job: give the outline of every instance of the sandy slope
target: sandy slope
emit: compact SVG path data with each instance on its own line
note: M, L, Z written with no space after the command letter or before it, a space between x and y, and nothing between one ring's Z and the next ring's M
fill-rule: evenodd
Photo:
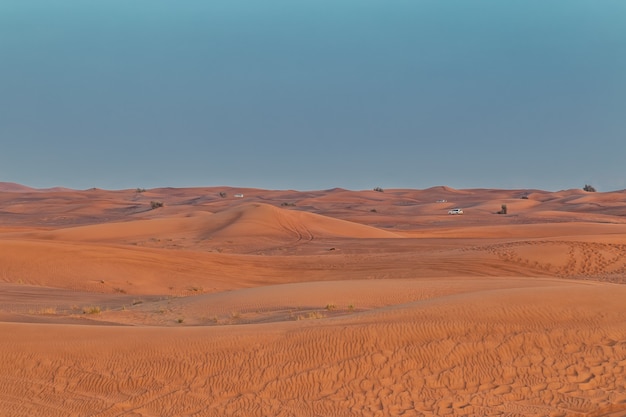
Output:
M0 416L320 416L403 416L476 415L579 416L626 416L626 192L586 193L575 189L552 193L539 190L455 190L445 186L421 190L350 191L341 189L308 192L218 188L131 190L34 190L11 183L0 186ZM451 207L464 207L464 216L446 215ZM150 201L164 201L165 208L150 210ZM494 214L506 203L510 214Z

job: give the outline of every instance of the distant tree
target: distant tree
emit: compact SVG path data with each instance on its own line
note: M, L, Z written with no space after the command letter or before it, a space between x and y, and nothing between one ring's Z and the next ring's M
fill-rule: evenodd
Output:
M379 192L384 192L384 190L380 187L376 187L375 186L374 191Z
M588 184L585 184L585 186L583 188L584 191L589 192L596 192L596 189L592 186Z

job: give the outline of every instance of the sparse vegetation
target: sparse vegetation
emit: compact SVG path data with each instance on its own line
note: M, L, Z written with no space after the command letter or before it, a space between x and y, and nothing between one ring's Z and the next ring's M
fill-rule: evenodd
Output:
M137 194L146 192L146 189L144 188L137 188L136 191Z
M221 198L225 198L227 197L227 193L225 192L220 192L219 195Z
M179 318L175 321L177 321L177 323L182 324L184 322L184 318Z
M331 311L336 309L336 305L331 303L330 303L328 304L327 304L325 308L327 309L325 310Z
M101 312L101 308L98 306L90 306L88 307L84 307L83 309L83 313L86 314L100 314Z
M354 304L349 304L348 306L348 310L353 311L354 311L355 308Z
M592 186L588 184L585 184L585 186L583 188L584 191L589 192L596 192L596 189Z
M159 201L150 201L151 209L155 209L160 208L164 206L164 203Z
M506 204L502 204L501 209L502 210L498 211L498 214L507 214L507 206Z
M384 192L384 190L380 187L376 187L375 186L374 191L379 192Z
M370 212L376 213L378 211L375 209L371 209Z
M299 320L316 319L320 319L325 317L325 315L320 312L316 311L312 311L314 312L310 312L305 315L298 315L297 318L298 322Z
M297 204L290 202L292 203L288 202L285 202L281 203L281 206L286 207L295 207L296 205Z

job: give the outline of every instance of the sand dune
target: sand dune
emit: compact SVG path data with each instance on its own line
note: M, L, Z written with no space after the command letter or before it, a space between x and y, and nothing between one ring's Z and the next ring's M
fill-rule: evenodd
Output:
M342 189L303 192L230 187L134 190L37 190L15 184L0 183L0 416L488 416L626 416L626 192L590 193L579 190L457 190L443 186L422 190L355 191ZM461 217L446 214L452 206L466 209ZM163 208L152 209L151 201L164 202ZM508 214L496 214L506 203Z
M0 182L0 192L32 192L36 191L35 189L19 184L7 182Z
M0 324L3 333L10 335L1 342L4 357L2 393L0 398L7 412L17 416L32 412L50 415L84 415L98 410L99 415L434 415L485 415L515 413L521 415L598 415L624 409L625 393L626 333L619 313L625 294L622 288L559 283L538 288L486 290L410 303L381 311L273 324L184 328L180 329L93 327L46 324Z

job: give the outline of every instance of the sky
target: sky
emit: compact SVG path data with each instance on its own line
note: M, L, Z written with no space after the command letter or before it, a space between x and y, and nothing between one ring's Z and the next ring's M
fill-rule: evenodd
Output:
M95 187L108 189L209 186L230 186L275 189L318 190L339 187L348 189L449 187L562 190L590 184L600 191L626 190L626 1L619 0L210 0L57 0L0 0L0 180L41 188L60 186L79 189Z

